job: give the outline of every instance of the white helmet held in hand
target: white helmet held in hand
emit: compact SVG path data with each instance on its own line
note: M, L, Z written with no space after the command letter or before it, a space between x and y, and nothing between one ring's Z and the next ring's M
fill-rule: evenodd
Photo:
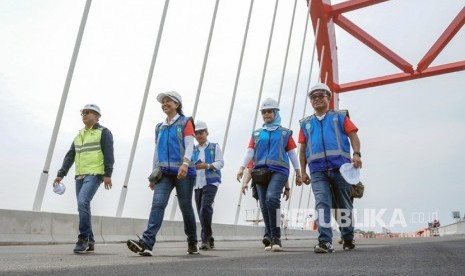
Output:
M310 89L310 90L307 94L308 97L311 97L312 94L317 91L321 90L326 91L329 97L332 97L332 93L330 89L326 84L322 83L318 83Z
M270 109L275 109L279 110L279 106L277 101L271 98L266 98L262 103L260 107L260 111Z

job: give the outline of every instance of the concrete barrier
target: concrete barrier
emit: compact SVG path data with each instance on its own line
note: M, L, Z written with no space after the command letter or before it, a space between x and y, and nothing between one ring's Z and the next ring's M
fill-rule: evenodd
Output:
M78 214L69 214L13 210L0 210L0 245L13 244L44 244L75 243L79 232L78 225ZM136 238L136 234L140 235L147 228L147 219L142 219L93 216L92 221L94 236L97 243L113 243L124 242L130 238ZM263 235L263 226L230 225L222 224L214 224L213 227L215 240L254 240L261 239ZM162 227L157 236L157 241L185 241L184 226L182 221L164 221ZM286 234L282 230L282 238L295 239L312 239L317 237L317 232L308 230L287 229ZM197 224L198 234L200 235L200 225Z
M439 229L439 234L440 236L455 235L465 235L465 221L460 221L449 225L441 226Z

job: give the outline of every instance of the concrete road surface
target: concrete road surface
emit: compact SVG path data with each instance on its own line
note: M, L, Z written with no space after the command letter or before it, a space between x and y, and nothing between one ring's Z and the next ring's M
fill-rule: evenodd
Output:
M186 255L187 243L181 242L163 242L156 245L153 257L141 257L129 251L125 244L97 244L95 254L77 255L72 253L73 245L38 245L0 246L0 275L132 275L298 275L465 275L465 236L449 237L390 239L374 239L358 240L356 250L349 252L344 252L341 245L335 244L336 252L331 254L318 254L312 253L316 240L283 240L284 252L265 252L262 247L260 241L216 242L216 249L202 252L198 255Z

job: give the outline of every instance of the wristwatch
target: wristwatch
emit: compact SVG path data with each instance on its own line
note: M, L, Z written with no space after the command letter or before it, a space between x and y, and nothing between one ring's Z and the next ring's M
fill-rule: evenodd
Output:
M354 152L353 155L357 155L361 158L362 157L361 152Z

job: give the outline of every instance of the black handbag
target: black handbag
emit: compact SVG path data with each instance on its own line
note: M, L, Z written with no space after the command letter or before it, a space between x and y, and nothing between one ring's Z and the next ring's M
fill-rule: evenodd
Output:
M163 176L163 174L160 168L161 167L156 167L149 176L148 178L149 182L157 184L158 183L162 180Z
M257 169L252 169L251 174L252 178L252 182L256 184L257 185L267 186L268 185L270 180L271 180L271 176L272 172L266 168L261 168Z

